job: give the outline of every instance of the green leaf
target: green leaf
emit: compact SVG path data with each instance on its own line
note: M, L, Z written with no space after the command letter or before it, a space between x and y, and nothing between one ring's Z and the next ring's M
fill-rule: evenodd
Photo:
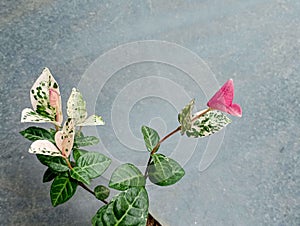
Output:
M74 179L88 185L90 184L90 180L89 176L86 171L79 167L74 167L70 172L70 176Z
M159 135L158 134L155 130L151 128L146 126L142 126L142 129L141 129L144 139L146 147L149 152L151 152L158 143L160 139Z
M194 105L194 100L193 98L182 110L180 114L179 112L178 119L178 120L181 125L181 135L183 135L186 131L191 129L192 125L192 112Z
M54 207L67 201L75 194L77 186L77 183L71 180L70 179L70 178L63 175L58 175L54 180L51 186L50 192L51 202Z
M120 166L113 172L109 183L109 187L119 190L123 191L131 187L136 187L145 186L146 181L143 175L138 168L133 165L134 164L127 163Z
M103 201L104 200L109 197L110 192L109 188L106 188L108 187L101 185L97 185L99 186L96 186L94 190L95 196L98 199Z
M193 122L191 129L190 129L186 131L186 135L189 137L199 138L200 137L208 136L215 133L219 131L230 123L231 123L231 121L224 113L217 111L210 111L197 119L197 120ZM201 113L197 113L195 115L199 114Z
M149 170L148 172L149 178L151 182L157 185L164 186L166 186L174 184L177 182L184 176L185 172L183 168L176 161L161 154L155 154L152 156L152 160L149 166Z
M43 140L49 140L50 142L55 143L54 138L54 136L47 130L43 128L37 127L30 127L20 132L20 134L30 141Z
M47 169L44 174L43 177L43 183L52 181L58 174L52 170L50 169L52 168L47 168Z
M81 149L73 148L73 157L75 161L77 161L79 157L87 153L88 153L88 151Z
M65 172L69 170L69 169L66 162L65 161L62 157L55 157L43 155L38 154L36 155L38 159L42 164L47 166L53 170L53 171L58 172Z
M87 146L91 145L95 145L95 144L99 143L99 139L97 137L93 136L75 136L74 142L74 146L79 147Z
M118 226L116 225L123 226L145 226L146 224L148 213L148 207L149 205L147 192L144 187L133 187L125 191L114 197L110 203L100 208L96 214L92 219L92 226L101 226L103 225L108 226Z
M77 166L81 168L81 170L85 171L90 179L92 179L98 177L107 169L111 162L111 159L110 159L104 155L96 152L88 152L78 158L77 162Z

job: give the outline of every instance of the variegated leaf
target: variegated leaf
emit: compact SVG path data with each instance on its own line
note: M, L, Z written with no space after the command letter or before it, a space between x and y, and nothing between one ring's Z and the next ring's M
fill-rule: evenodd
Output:
M75 88L73 88L70 96L67 103L67 113L69 118L73 118L75 121L76 126L89 126L100 125L104 125L104 121L103 121L101 116L93 115L87 118L86 103L83 98L81 93Z
M82 96L80 92L74 88L73 88L70 96L67 103L67 114L69 118L73 118L75 120L75 124L81 123L86 119L87 115L86 106L86 102L84 101Z
M45 68L39 77L35 82L30 91L30 95L31 103L34 111L30 111L27 109L23 109L22 115L21 122L51 122L59 126L61 125L63 119L62 114L61 104L61 100L59 88L57 82L51 74L48 68ZM31 113L35 112L36 114Z
M29 108L24 108L21 115L21 122L30 122L39 123L50 122L54 122L49 118L41 115ZM55 124L57 124L56 121Z
M192 125L191 129L186 131L186 135L189 137L199 138L200 137L208 136L215 133L219 131L231 122L231 121L224 113L217 111L211 111L201 116L196 120L192 123ZM195 114L196 117L196 115L200 115L203 111Z
M60 151L58 149L54 144L47 140L38 140L34 142L30 145L29 153L36 154L46 155L53 156L62 156Z
M105 124L101 116L93 115L90 116L83 122L79 124L76 125L78 126L88 126L103 125Z
M192 99L182 110L180 114L179 112L178 119L178 120L181 125L181 135L182 135L187 131L191 129L192 125L192 111L194 107L194 99Z
M61 151L63 155L67 157L70 155L74 142L75 131L75 127L74 120L69 118L65 123L63 127L62 131L60 131L56 132L55 137L55 141L57 146Z

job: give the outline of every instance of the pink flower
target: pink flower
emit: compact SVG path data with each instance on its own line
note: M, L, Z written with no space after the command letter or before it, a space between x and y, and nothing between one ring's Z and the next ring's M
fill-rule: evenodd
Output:
M232 103L234 95L234 88L233 81L234 80L230 79L220 88L212 98L208 101L207 106L213 109L225 112L234 116L242 117L242 109L239 104L233 103Z

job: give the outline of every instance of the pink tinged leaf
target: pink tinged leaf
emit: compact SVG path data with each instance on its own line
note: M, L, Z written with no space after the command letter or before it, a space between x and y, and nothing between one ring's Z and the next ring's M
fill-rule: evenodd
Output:
M62 150L64 137L63 134L63 132L62 131L58 131L57 133L56 131L55 138L55 142L57 147L61 150Z
M213 109L222 111L231 114L231 115L241 117L242 115L242 111L241 107L237 104L236 103L232 103L234 96L234 88L233 81L234 80L230 79L220 88L212 98L208 101L207 106Z
M60 149L63 156L68 157L70 154L73 147L74 142L75 128L74 120L72 119L68 119L65 123L63 127L62 131L58 131L55 135L55 141L58 148Z
M60 125L62 122L63 118L62 118L61 101L61 97L58 90L53 88L49 88L49 100L50 106L52 106L55 110L56 116L55 114L55 119Z
M42 72L38 79L35 82L30 91L30 97L32 105L34 111L38 110L43 111L43 116L46 117L50 118L53 123L56 124L61 125L62 121L61 99L58 85L56 81L48 68L45 68ZM50 101L50 89L53 94Z
M32 143L29 150L29 153L35 154L39 154L51 156L62 156L61 152L60 152L54 144L47 140L37 140Z

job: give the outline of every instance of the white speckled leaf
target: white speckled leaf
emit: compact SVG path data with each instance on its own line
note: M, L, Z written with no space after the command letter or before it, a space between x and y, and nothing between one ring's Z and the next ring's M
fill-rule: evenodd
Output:
M82 96L80 92L74 88L73 88L70 96L67 103L67 114L69 118L73 118L74 119L76 124L84 122L87 116L86 106L86 102L84 101Z
M21 122L51 122L59 126L61 125L63 119L62 115L61 104L61 99L60 94L59 87L56 81L50 72L48 68L45 68L41 74L35 82L30 91L30 96L31 102L33 109L36 114L34 114L27 110L22 114Z
M213 134L219 131L230 123L231 123L231 121L226 115L221 112L217 111L211 111L203 115L193 122L191 129L187 130L186 133L187 136L196 138L208 136ZM201 114L203 111L195 114L195 116Z
M61 153L54 144L47 140L38 140L34 142L31 145L30 150L29 148L29 153L36 154L46 155L53 156L62 156Z
M30 108L27 108L23 109L21 116L21 122L31 122L38 123L51 122L53 121L49 118L45 117L41 115L40 115L31 109ZM57 124L56 122L55 124Z
M193 99L185 106L179 114L178 116L178 120L181 125L181 135L182 135L187 131L191 129L192 125L192 112L194 105L194 99Z
M75 88L73 88L70 96L67 103L67 113L69 118L73 118L75 121L76 126L89 126L100 125L104 125L104 121L103 121L101 116L93 115L87 118L86 103L83 98L81 93Z
M79 124L76 125L78 126L88 126L103 125L105 124L101 116L93 115L90 116L83 122Z

